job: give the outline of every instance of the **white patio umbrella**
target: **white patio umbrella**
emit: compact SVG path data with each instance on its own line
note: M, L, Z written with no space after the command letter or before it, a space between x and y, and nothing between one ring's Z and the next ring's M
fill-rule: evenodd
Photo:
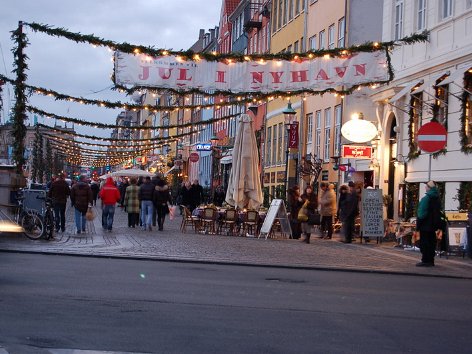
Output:
M233 163L230 176L225 200L228 204L242 208L257 209L263 202L263 196L261 187L259 169L259 152L257 146L255 135L253 130L251 118L246 114L242 114L239 120L239 124L235 139L232 157Z
M124 169L122 170L116 171L109 174L108 175L108 176L115 177L141 177L139 176L146 177L152 177L154 174L148 171L137 169Z

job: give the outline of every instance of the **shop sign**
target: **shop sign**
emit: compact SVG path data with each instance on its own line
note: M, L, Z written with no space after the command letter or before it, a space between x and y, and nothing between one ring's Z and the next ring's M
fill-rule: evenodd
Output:
M298 148L299 139L298 128L299 124L298 122L294 122L290 125L289 136L289 148Z
M200 144L196 144L196 151L211 151L211 144L207 143L198 143Z
M370 146L354 145L343 145L342 148L342 157L344 158L357 159L355 158L362 159L371 159L372 157L372 147Z

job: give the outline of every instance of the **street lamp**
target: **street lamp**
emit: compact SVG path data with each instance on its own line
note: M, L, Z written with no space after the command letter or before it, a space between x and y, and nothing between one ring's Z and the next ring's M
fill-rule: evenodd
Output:
M289 147L290 131L292 127L292 125L295 120L296 116L296 112L292 107L291 102L289 101L287 106L283 111L284 117L284 121L287 132L286 150L285 171L284 187L286 200L288 200L288 187L287 189L288 181L288 175L289 153Z

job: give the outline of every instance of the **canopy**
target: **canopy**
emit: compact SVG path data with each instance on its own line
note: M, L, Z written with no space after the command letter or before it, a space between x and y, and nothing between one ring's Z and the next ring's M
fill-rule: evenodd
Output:
M229 204L241 208L257 209L263 202L263 196L261 187L259 169L259 152L257 146L255 135L253 130L251 118L246 114L242 114L240 118L232 155L232 161L233 163L229 179L227 192L225 201Z
M116 171L109 174L105 175L105 177L139 177L141 176L146 177L150 177L154 176L154 174L148 171L137 169L124 169L122 170Z

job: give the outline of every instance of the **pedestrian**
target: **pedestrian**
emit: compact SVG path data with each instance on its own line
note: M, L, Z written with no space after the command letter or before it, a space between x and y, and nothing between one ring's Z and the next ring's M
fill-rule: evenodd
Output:
M152 219L152 225L154 228L157 224L157 209L154 204ZM161 178L160 176L156 174L151 179L151 184L153 184L154 188L155 190Z
M92 205L96 205L97 200L100 188L99 184L95 181L92 181L90 185L92 192L93 197L93 201Z
M190 181L186 180L188 181L183 182L182 185L180 192L182 199L182 205L183 205L188 208L189 208L190 211L193 211L192 205L191 190L191 185Z
M153 208L154 192L155 186L151 183L151 179L148 175L147 177L145 177L142 185L140 186L138 195L139 197L141 208L141 221L142 229L152 231L152 220Z
M123 207L124 205L124 201L125 193L127 188L130 184L129 183L128 178L124 178L124 179L121 183L118 189L119 189L120 193L120 202L119 200L120 207Z
M77 234L79 234L86 231L86 220L85 215L87 211L89 206L92 202L93 198L92 191L88 183L86 183L86 175L79 175L79 181L72 186L70 196L72 205L75 209L75 221L77 230Z
M213 204L220 207L222 206L225 200L226 195L224 189L221 185L216 188L214 196Z
M304 204L302 206L299 213L304 212L307 216L311 213L315 213L318 208L318 204L317 195L315 194L311 185L309 185L305 188L305 192L300 196ZM308 217L307 220L302 222L301 225L302 232L305 234L305 238L302 241L309 244L310 242L311 233L313 232L313 226L308 223Z
M301 224L299 220L298 221L298 216L300 209L304 203L300 195L300 189L298 185L296 185L289 189L288 196L288 208L290 212L290 216L289 221L291 226L292 232L292 239L299 239L301 235L302 230L301 229Z
M137 178L130 178L130 184L127 188L125 192L124 204L126 212L128 213L128 227L134 228L139 225L139 214L140 210L139 195L139 186L137 186Z
M334 191L334 185L326 182L321 182L320 185L321 192L320 195L320 209L321 221L320 230L322 235L324 239L331 239L333 232L333 218L336 213L336 195Z
M426 183L426 192L424 197L419 202L417 214L416 228L420 234L420 249L422 256L421 262L417 263L416 266L423 267L430 267L434 266L434 261L436 246L436 231L442 228L441 201L440 203L439 192L436 184L433 180Z
M52 204L54 209L55 221L55 231L58 232L60 231L65 232L65 213L67 204L67 200L70 195L70 189L68 184L65 180L65 176L61 173L52 183L49 190L48 195L52 200Z
M157 213L157 222L159 231L163 231L163 227L165 219L165 215L169 213L169 204L171 200L168 185L164 179L159 179L155 188L154 197L154 205L156 209Z
M343 185L340 189L340 193L338 213L340 221L342 222L342 228L343 240L340 242L347 243L351 243L353 238L354 231L355 225L355 219L358 214L358 198L355 189L354 181L350 181L348 186Z
M119 190L116 186L114 181L112 177L108 177L105 182L104 186L102 188L99 193L100 198L102 202L102 225L103 229L108 231L108 233L112 231L113 224L116 204L121 200L121 195Z
M203 188L199 183L198 179L195 179L190 189L190 197L191 209L192 211L203 202Z

